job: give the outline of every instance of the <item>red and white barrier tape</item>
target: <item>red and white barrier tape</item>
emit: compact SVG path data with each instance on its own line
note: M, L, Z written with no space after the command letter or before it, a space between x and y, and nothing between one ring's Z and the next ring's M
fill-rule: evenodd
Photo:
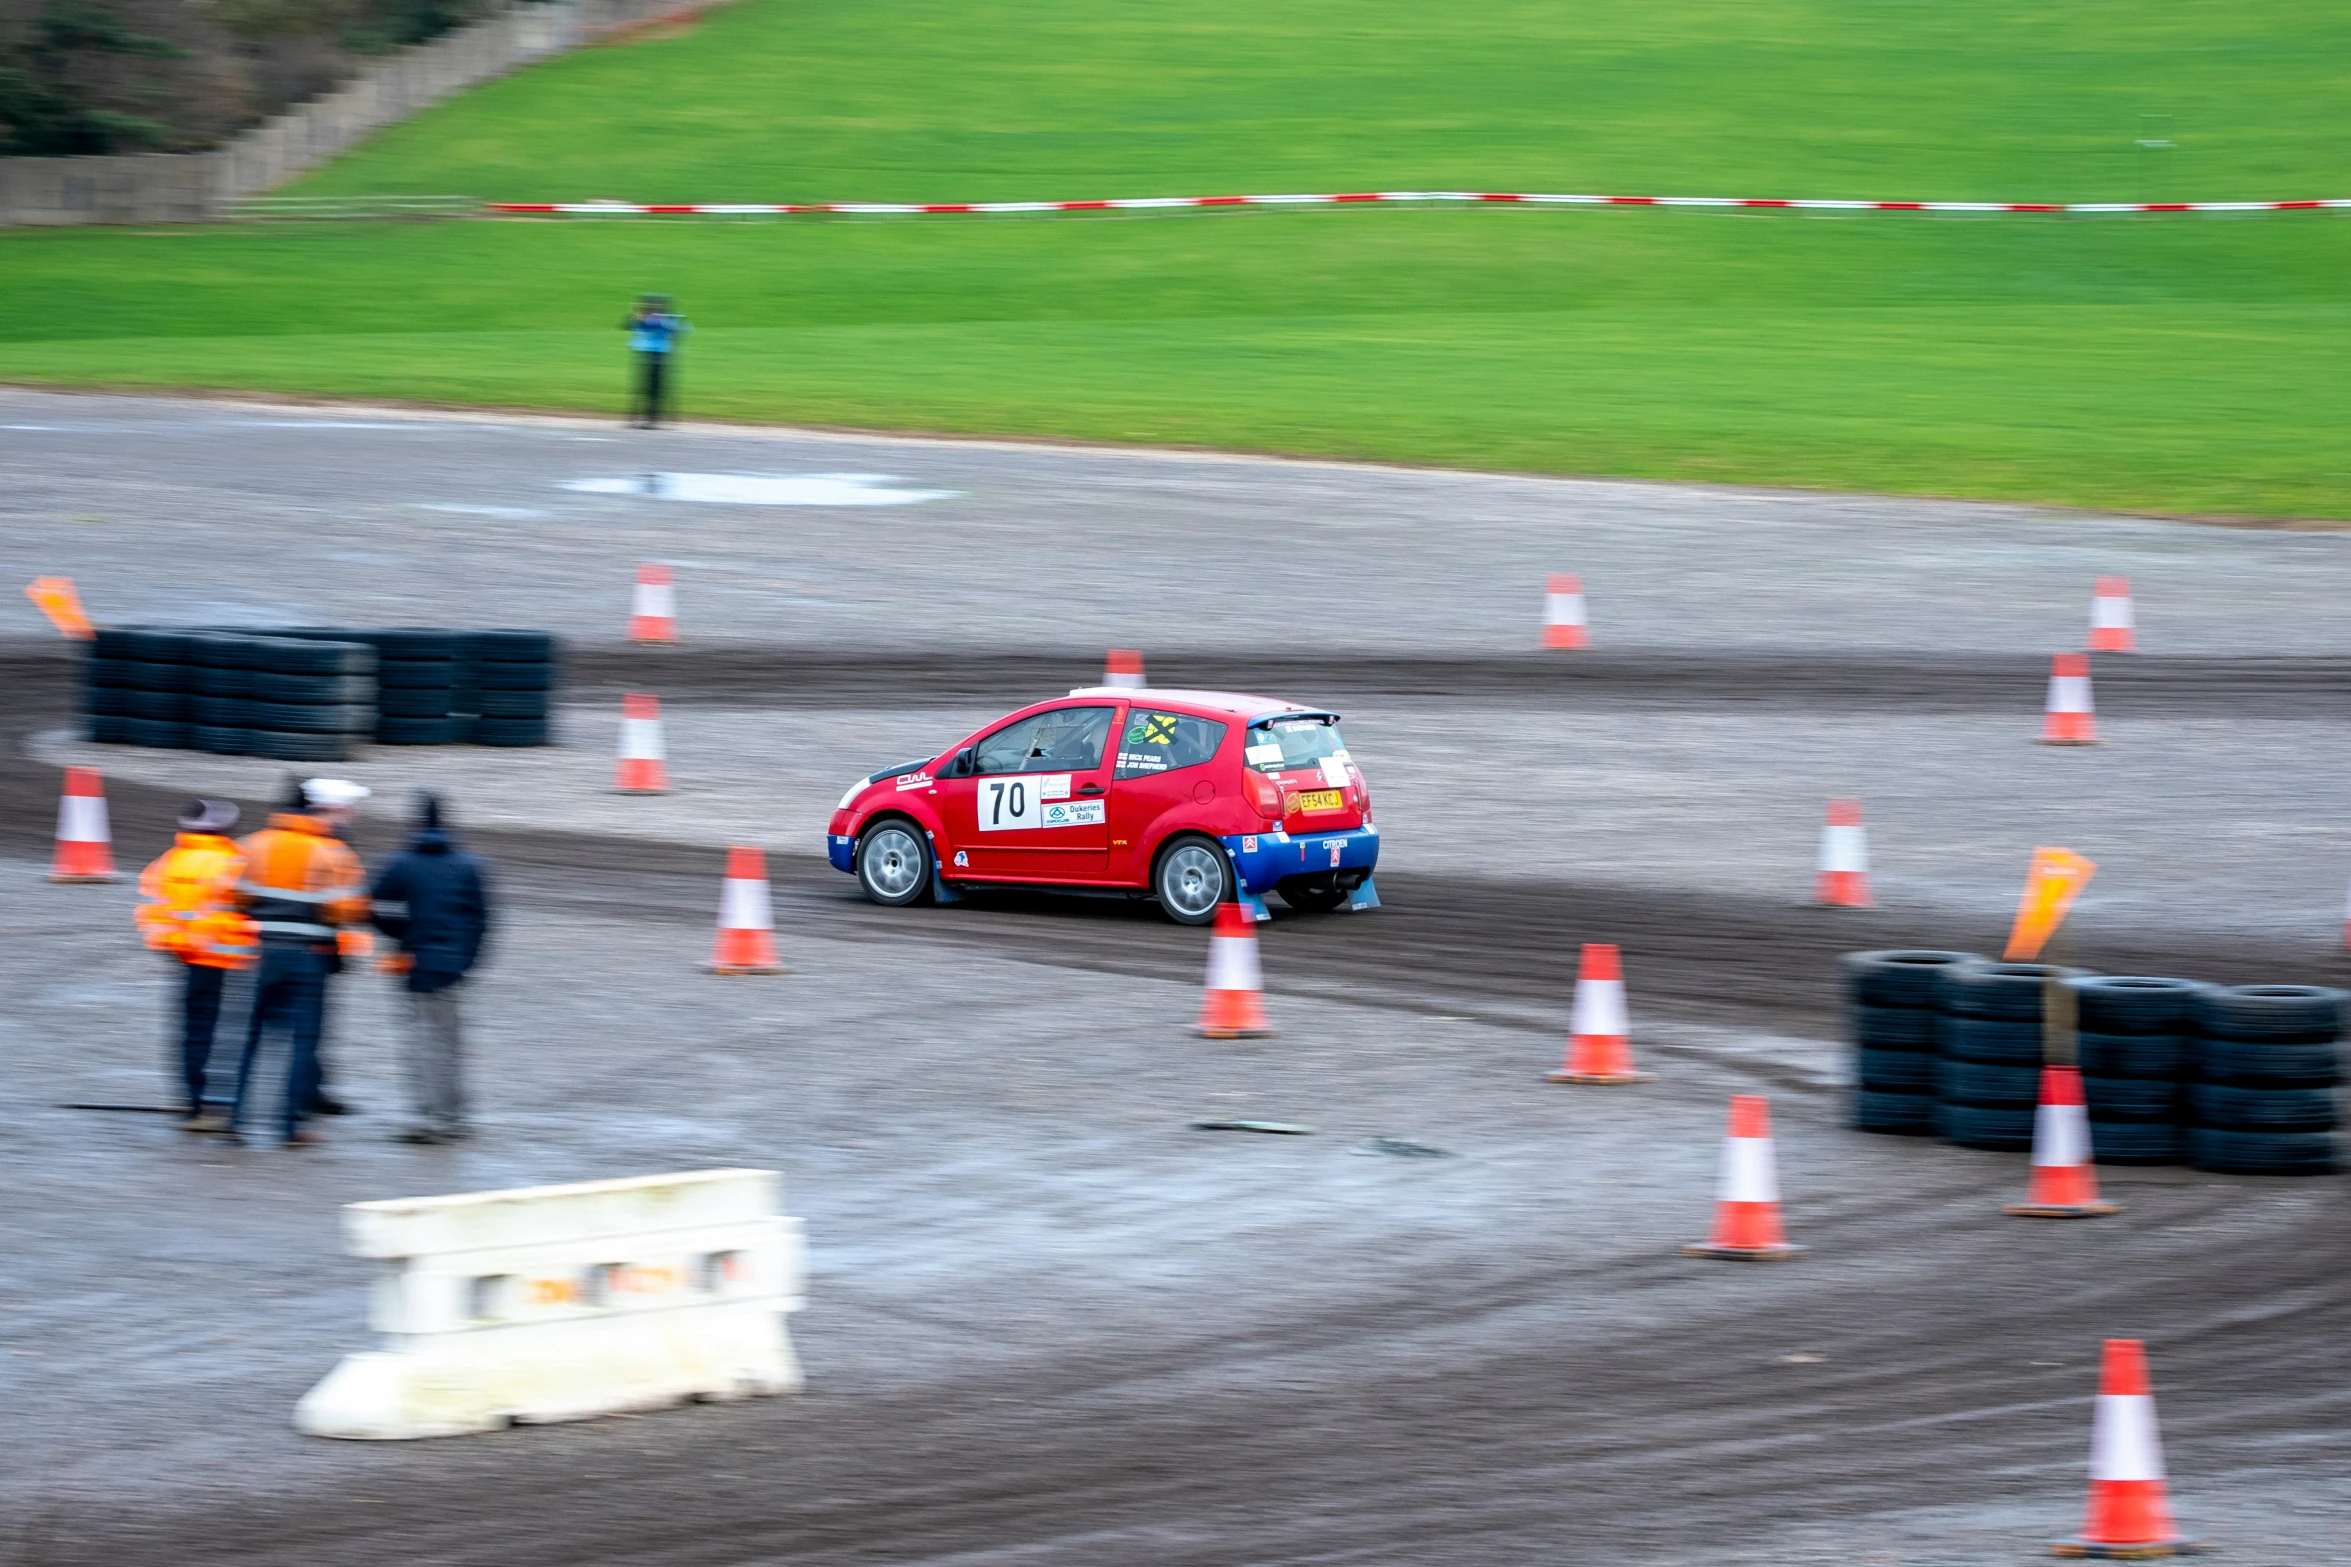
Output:
M751 203L639 204L610 201L563 203L488 203L487 211L517 214L640 215L840 215L1004 214L1262 206L1428 202L1993 214L2110 214L2268 212L2351 208L2351 199L2260 201L2106 203L2045 203L1746 198L1467 192L1368 192L1360 193L1127 198L1098 200L949 203Z

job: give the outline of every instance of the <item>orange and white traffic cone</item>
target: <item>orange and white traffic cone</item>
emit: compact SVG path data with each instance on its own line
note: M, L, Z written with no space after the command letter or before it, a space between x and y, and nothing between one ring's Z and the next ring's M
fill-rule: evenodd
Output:
M1618 949L1614 944L1588 943L1583 946L1573 1000L1570 1041L1562 1068L1546 1074L1548 1081L1590 1085L1620 1085L1653 1080L1651 1075L1634 1070L1629 1043L1629 1021Z
M614 789L623 794L660 794L669 792L665 761L665 751L658 699L652 695L624 694L619 750Z
M673 577L668 566L648 563L639 566L633 597L628 639L633 642L670 643L677 641Z
M2088 648L2094 652L2130 652L2135 650L2134 616L2128 578L2116 576L2101 576L2096 580L2091 612Z
M2043 1068L2039 1103L2036 1113L2031 1174L2026 1202L2005 1206L2008 1215L2062 1218L2101 1216L2119 1211L2119 1205L2100 1201L2092 1162L2092 1148L2083 1087L2077 1067L2052 1065Z
M57 822L55 852L49 880L55 883L101 883L119 880L111 856L109 821L101 774L97 769L74 766L66 769Z
M1143 658L1140 650L1114 648L1108 651L1103 682L1105 687L1136 689L1147 688Z
M2142 1340L2108 1339L2105 1343L2094 1419L2089 1498L2082 1535L2052 1545L2051 1554L2068 1558L2142 1559L2198 1552L2200 1544L2179 1535L2171 1518L2154 1406Z
M1870 907L1867 845L1860 801L1851 799L1833 799L1828 802L1825 824L1821 832L1816 902L1835 907Z
M2048 693L2044 730L2039 743L2050 745L2079 746L2096 744L2089 662L2086 653L2062 653L2055 655Z
M1235 901L1218 905L1210 939L1206 987L1197 1031L1206 1037L1219 1039L1273 1035L1263 1004L1261 971L1253 922L1244 906Z
M1769 1127L1768 1098L1758 1095L1734 1095L1730 1102L1729 1121L1713 1231L1707 1241L1683 1246L1684 1255L1743 1260L1780 1260L1795 1256L1805 1249L1785 1241L1780 1214L1775 1163Z
M1587 617L1580 575L1555 573L1549 576L1545 595L1541 645L1548 649L1580 649L1587 646Z
M776 956L772 932L773 926L769 887L762 849L735 846L729 850L715 945L711 959L703 966L707 971L724 975L785 973Z

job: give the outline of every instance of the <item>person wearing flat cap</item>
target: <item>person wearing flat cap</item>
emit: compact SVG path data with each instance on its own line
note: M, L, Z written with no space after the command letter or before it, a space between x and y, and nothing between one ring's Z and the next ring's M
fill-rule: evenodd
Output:
M230 1122L232 1135L244 1127L254 1067L266 1034L282 1030L289 1039L286 1084L278 1119L280 1134L288 1147L316 1144L319 1135L300 1126L305 1099L317 1082L316 1058L323 1021L325 979L341 930L365 926L370 914L364 879L356 854L335 835L370 790L346 780L315 778L293 784L266 829L243 840L244 867L235 888L238 904L254 922L260 939L260 960Z
M245 865L240 847L226 836L241 814L234 803L198 799L180 812L174 845L142 872L137 923L146 945L174 959L181 971L178 1030L180 1036L179 1065L184 1125L195 1132L227 1130L226 1119L207 1108L208 1071L227 977L233 971L253 966L259 945L251 921L234 908L235 890Z

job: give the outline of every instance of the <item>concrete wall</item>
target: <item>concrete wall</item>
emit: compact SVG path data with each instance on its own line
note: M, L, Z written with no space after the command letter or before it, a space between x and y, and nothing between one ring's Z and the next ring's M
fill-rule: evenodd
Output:
M609 30L698 7L692 0L543 0L519 5L467 28L406 50L341 87L233 139L218 150L198 154L0 159L0 226L213 221L226 217L237 201L270 189L439 100L526 64L576 47Z

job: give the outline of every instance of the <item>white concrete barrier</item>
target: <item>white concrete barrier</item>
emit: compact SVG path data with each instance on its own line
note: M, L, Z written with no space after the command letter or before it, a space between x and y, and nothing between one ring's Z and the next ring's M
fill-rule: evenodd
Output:
M804 1304L804 1243L800 1221L780 1215L780 1177L767 1170L717 1170L349 1205L343 1210L350 1252L384 1265L372 1291L370 1324L388 1337L384 1349L349 1355L298 1403L294 1424L307 1434L351 1439L399 1439L459 1434L631 1410L790 1391L803 1381L783 1318Z

